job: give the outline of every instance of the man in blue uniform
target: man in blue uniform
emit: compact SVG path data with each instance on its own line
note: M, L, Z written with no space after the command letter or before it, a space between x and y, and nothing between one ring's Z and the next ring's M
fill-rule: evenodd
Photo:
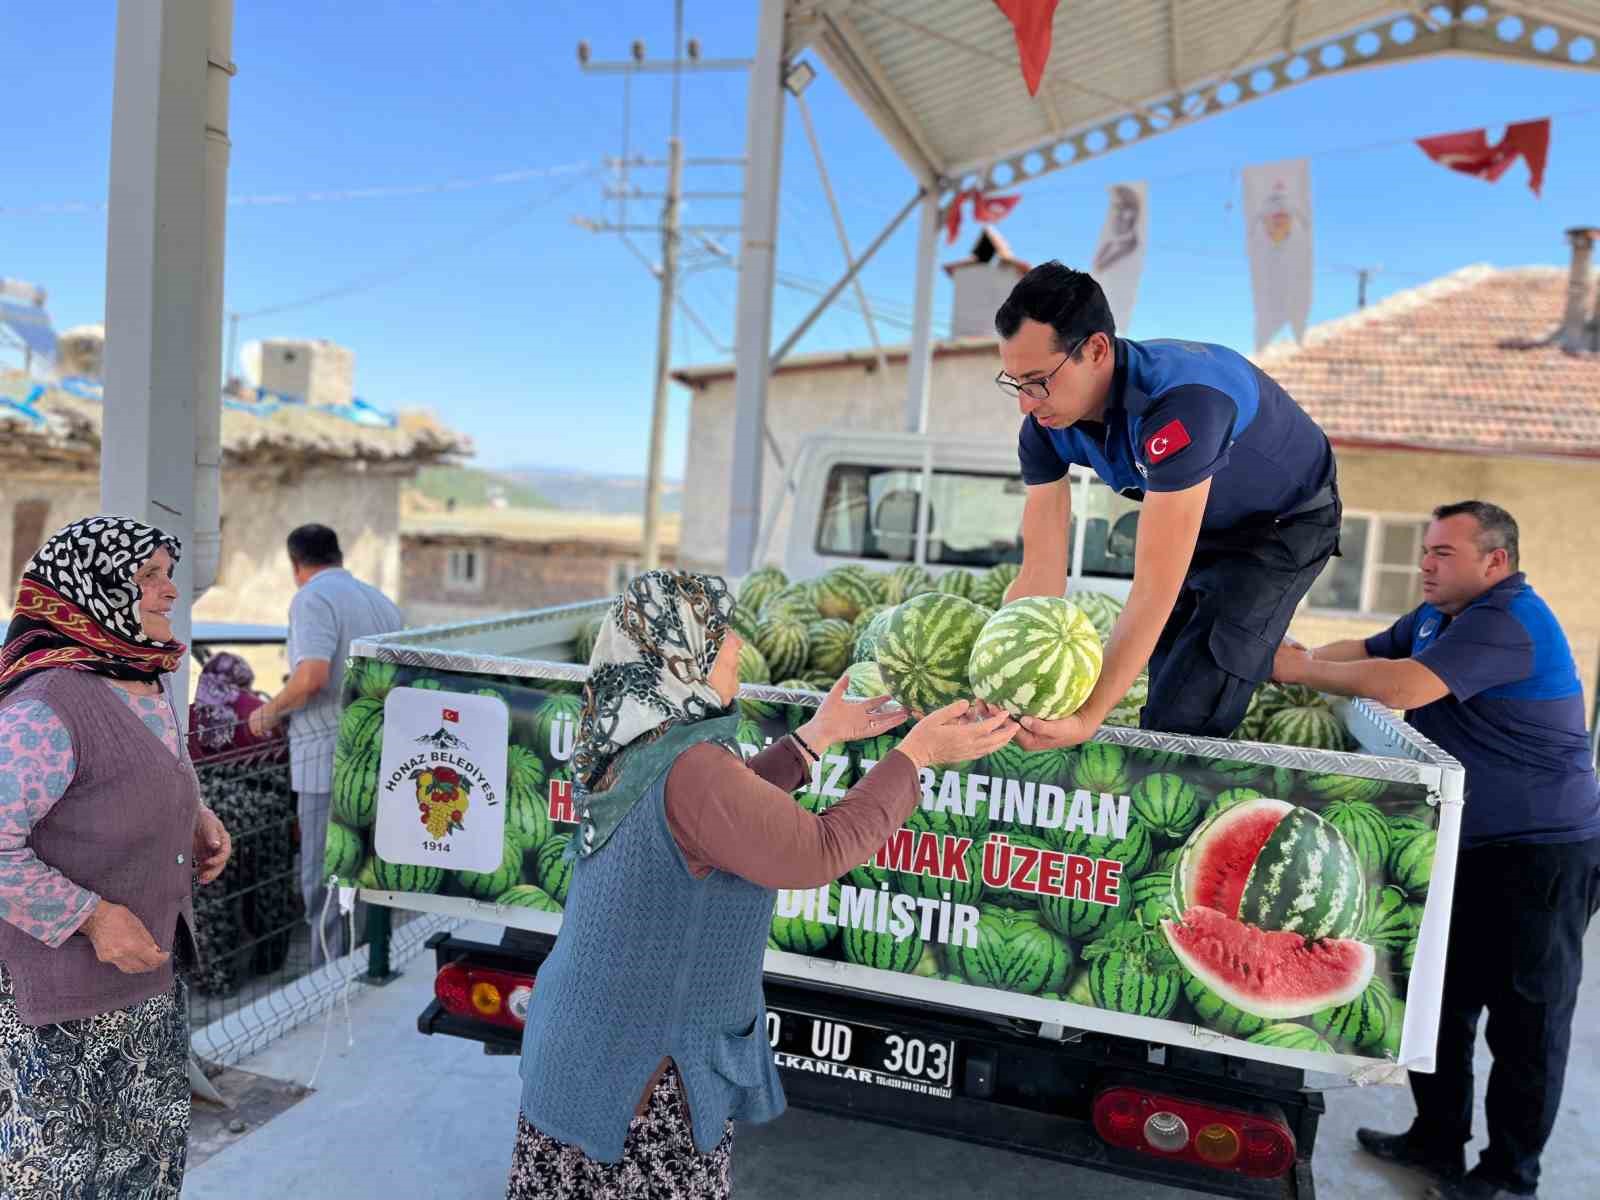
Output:
M1410 1076L1418 1117L1404 1134L1358 1130L1360 1144L1378 1157L1423 1168L1441 1179L1431 1195L1456 1200L1534 1194L1541 1156L1559 1107L1588 924L1600 902L1600 796L1586 732L1582 691L1570 649L1557 619L1519 571L1518 526L1505 510L1482 501L1440 506L1425 536L1422 565L1424 604L1376 636L1307 649L1287 642L1276 655L1275 678L1338 694L1369 697L1404 712L1412 725L1462 764L1467 780L1441 1007L1436 1072ZM1485 1097L1489 1143L1471 1174L1461 1177L1473 1110L1473 1054L1479 1015L1487 1008L1486 1038L1494 1060Z
M1273 656L1297 606L1337 547L1341 514L1332 449L1323 431L1272 379L1242 356L1222 346L1182 341L1136 342L1119 337L1102 289L1090 276L1051 261L1026 273L996 314L1004 369L995 381L1020 404L1019 460L1027 492L1023 520L1023 565L1007 596L1062 595L1066 585L1071 504L1068 466L1088 467L1116 491L1142 501L1130 598L1107 643L1101 677L1080 711L1058 722L1025 718L1016 742L1027 749L1068 746L1090 739L1148 662L1150 681L1141 726L1176 733L1228 736L1240 723L1254 690L1270 673Z

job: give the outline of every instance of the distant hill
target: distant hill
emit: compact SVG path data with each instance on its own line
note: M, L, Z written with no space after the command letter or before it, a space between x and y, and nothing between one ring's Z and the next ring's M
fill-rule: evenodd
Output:
M526 466L503 469L499 474L518 481L546 498L559 509L610 514L641 514L644 506L644 479L639 476L604 475L569 469ZM662 489L661 509L664 515L681 512L682 486L681 480L665 480Z
M528 482L505 472L493 472L471 467L434 466L425 468L418 475L414 488L428 499L443 504L453 499L458 507L480 508L489 506L495 496L501 496L508 507L545 509L559 507Z

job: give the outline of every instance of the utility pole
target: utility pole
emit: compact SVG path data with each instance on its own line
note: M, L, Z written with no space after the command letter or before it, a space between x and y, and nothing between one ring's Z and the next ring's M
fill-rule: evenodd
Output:
M619 176L606 195L619 201L616 222L578 218L575 223L594 232L616 233L659 281L659 299L656 361L646 475L641 556L643 569L655 569L660 563L660 519L664 441L669 398L673 314L679 308L705 332L709 328L678 293L679 257L683 232L702 234L737 232L738 225L681 225L680 212L684 198L731 199L741 194L720 192L684 193L682 183L683 166L742 166L743 158L685 159L679 132L679 91L682 72L741 71L749 67L749 59L702 59L698 40L683 41L683 0L675 0L674 56L667 60L648 60L643 42L635 39L631 47L631 61L592 62L588 42L578 43L579 66L587 73L624 75L623 156L611 161ZM669 72L673 77L667 160L649 160L629 154L633 75ZM651 193L629 186L628 170L665 166L668 176L665 193ZM628 199L663 198L662 216L656 225L631 224L627 216ZM657 266L629 236L635 233L659 232L662 258Z

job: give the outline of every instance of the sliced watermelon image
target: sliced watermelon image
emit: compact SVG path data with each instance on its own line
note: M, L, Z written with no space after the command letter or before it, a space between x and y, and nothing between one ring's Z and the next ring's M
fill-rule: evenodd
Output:
M1351 939L1309 939L1295 932L1264 930L1202 905L1189 908L1180 920L1165 919L1161 926L1181 965L1222 1001L1245 1013L1272 1021L1285 1021L1349 1003L1361 995L1372 980L1377 955L1370 945Z

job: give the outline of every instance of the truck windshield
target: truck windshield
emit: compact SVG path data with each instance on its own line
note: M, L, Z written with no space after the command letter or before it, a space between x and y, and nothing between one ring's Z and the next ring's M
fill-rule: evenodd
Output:
M1087 485L1074 488L1073 537L1082 529L1082 554L1080 574L1087 577L1132 579L1134 572L1134 551L1140 508L1138 502L1121 495L1097 478L1089 477Z
M816 541L816 552L822 555L895 561L913 561L918 528L922 471L861 464L837 464L829 471ZM926 560L929 564L983 567L1021 560L1020 529L1026 489L1018 476L936 470L932 474L926 517L929 534Z

